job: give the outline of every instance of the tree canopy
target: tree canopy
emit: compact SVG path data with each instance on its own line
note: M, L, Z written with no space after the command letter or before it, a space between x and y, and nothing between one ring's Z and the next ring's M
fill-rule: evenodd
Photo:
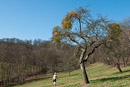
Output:
M83 74L83 77L85 81L85 83L89 83L85 69L84 64L84 62L88 60L89 56L94 53L95 49L104 44L109 40L112 38L115 38L119 36L120 32L121 32L120 27L118 24L110 22L107 18L101 16L97 16L97 18L92 18L90 14L88 9L80 7L79 9L75 10L71 10L62 20L61 27L59 26L55 26L53 29L53 41L57 43L58 42L63 41L61 40L66 40L75 44L76 44L75 46L79 48L80 57L79 60L81 66L81 70Z

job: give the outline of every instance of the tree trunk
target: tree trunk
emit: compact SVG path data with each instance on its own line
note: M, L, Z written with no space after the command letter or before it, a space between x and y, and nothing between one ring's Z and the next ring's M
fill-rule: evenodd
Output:
M69 76L71 76L70 71L69 72Z
M121 64L117 63L117 67L120 73L121 71L122 73L121 67L120 69L120 65Z
M83 61L80 65L81 71L82 71L82 75L84 80L84 84L85 84L89 83L88 77L86 72L84 63Z
M126 67L127 66L128 58L129 57L124 57L123 60L124 67Z

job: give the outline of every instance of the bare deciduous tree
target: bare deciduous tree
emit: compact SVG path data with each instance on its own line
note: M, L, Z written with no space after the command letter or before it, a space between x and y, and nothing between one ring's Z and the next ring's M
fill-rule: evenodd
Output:
M77 10L73 10L68 13L63 19L62 22L62 27L57 26L53 28L53 41L56 43L58 43L63 40L67 40L67 41L72 43L74 45L79 48L79 52L77 53L80 53L79 62L83 77L84 81L85 84L89 83L88 77L85 68L85 64L84 64L88 59L94 52L96 48L97 48L103 44L104 44L108 37L109 38L111 35L108 34L113 34L115 36L119 34L115 31L119 29L117 27L116 30L109 30L108 25L110 23L107 19L100 16L99 15L97 19L92 19L92 18L89 13L89 12L86 8L82 8L82 7ZM114 27L113 25L112 27ZM111 33L112 32L114 33Z

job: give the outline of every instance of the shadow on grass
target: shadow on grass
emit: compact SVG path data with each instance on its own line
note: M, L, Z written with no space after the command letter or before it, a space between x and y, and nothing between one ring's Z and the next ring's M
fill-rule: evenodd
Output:
M120 73L120 72L113 73L112 75L118 74L122 74L125 73L130 72L130 70L126 70Z
M48 79L52 77L50 76L46 77L44 77L36 78L31 80L27 80L27 82L37 81L42 80Z
M29 83L34 81L38 81L47 79L52 78L52 75L49 75L51 76L37 78L29 80L26 80L25 83ZM71 74L73 75L68 76L70 75L66 76L60 77L59 78L69 77L74 76L79 74Z
M52 78L52 75L44 77L29 79L31 80L26 80L24 81L11 84L10 83L8 87L10 87L18 85L22 85L26 83L29 83L37 81L44 80L51 78ZM69 76L70 75L66 76L60 77L59 78L69 77L79 75L77 74L72 74Z
M79 75L77 74L73 74L69 75L70 74L63 76L62 76L58 78L62 78L74 76Z
M29 80L25 80L21 82L13 83L10 84L6 87L10 87L18 85L22 85L26 83L29 83L42 80L48 79L52 77L53 76L48 76L46 77L34 78Z
M124 75L126 76L114 77L104 78L93 80L90 81L93 83L98 83L108 81L113 81L111 82L121 80L128 78L130 78L130 75Z

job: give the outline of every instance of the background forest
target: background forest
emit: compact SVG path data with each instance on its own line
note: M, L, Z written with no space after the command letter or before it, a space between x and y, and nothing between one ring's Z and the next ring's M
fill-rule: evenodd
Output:
M70 72L67 74L71 74L71 71L79 68L79 59L78 61L79 55L75 56L74 57L74 53L76 50L75 45L71 45L67 43L64 42L59 44L55 44L51 41L44 41L39 39L37 40L32 41L30 40L25 40L25 41L14 38L10 39L11 38L3 38L5 39L0 39L0 85L6 85L8 84L21 82L23 81L27 78L31 76L36 75L48 73L59 72ZM130 65L130 18L128 18L119 23L121 27L121 32L120 36L116 39L112 40L105 45L101 46L95 50L95 52L91 55L86 64L87 65L97 62L101 62L115 67L121 72L122 72L121 67L119 66L121 66L125 67Z

